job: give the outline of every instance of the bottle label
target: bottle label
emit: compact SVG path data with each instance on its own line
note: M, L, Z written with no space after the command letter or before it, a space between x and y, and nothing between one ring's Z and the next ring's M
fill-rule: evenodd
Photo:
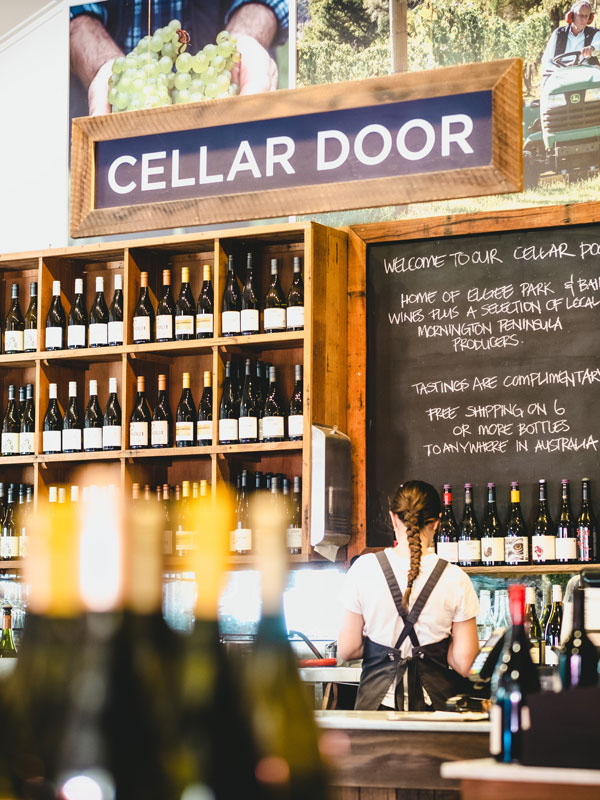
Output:
M108 326L108 341L110 345L122 345L124 340L123 329L123 321L109 321Z
M239 527L230 532L230 550L233 552L241 552L250 551L252 548L252 529Z
M68 347L85 347L86 341L86 330L85 325L69 325L67 329L67 341ZM48 347L48 330L61 330L60 328L56 329L46 328L46 347Z
M505 561L511 563L521 563L529 561L529 554L528 541L527 537L517 536L507 536L504 541L505 543Z
M91 323L89 326L89 346L104 346L108 345L108 323Z
M24 349L24 331L7 331L5 333L5 351L7 352L11 351L18 352L22 352Z
M19 446L20 454L25 455L29 455L34 453L34 432L21 432L20 437Z
M150 342L150 331L151 327L150 322L150 318L146 316L133 318L133 339L137 342Z
M264 308L264 326L265 330L285 330L286 326L286 308L281 308L278 307L274 308Z
M63 329L60 327L47 327L45 330L45 345L46 349L55 348L59 349L63 347Z
M222 311L222 334L236 333L240 333L241 329L241 323L240 312L236 311Z
M437 553L439 557L444 559L451 563L456 563L458 560L458 542L438 542L436 548Z
M238 441L238 419L219 419L219 441Z
M194 315L183 315L181 316L176 316L175 321L175 331L177 336L184 335L194 336Z
M458 540L458 561L481 561L481 540Z
M258 421L257 417L239 417L239 439L257 439L258 435Z
M290 415L288 418L288 433L289 437L302 437L303 433L303 415Z
M199 444L212 444L212 421L208 420L201 420L197 422L197 439Z
M35 351L37 348L37 329L26 329L24 332L24 349L27 351Z
M173 551L173 534L171 530L164 530L162 537L162 543L163 555L172 555Z
M81 450L82 444L82 429L64 429L62 437L63 451L73 450L77 451Z
M578 557L580 562L590 562L592 557L591 548L591 533L590 528L586 525L580 525L577 530L577 535Z
M169 340L173 338L173 319L171 315L158 315L156 318L156 339L160 340L164 339Z
M491 755L497 755L501 753L502 733L502 711L500 706L494 704L490 710L490 751Z
M554 648L550 646L546 646L545 651L545 664L549 666L557 666L559 662L559 657L557 652Z
M18 558L19 554L19 536L2 536L0 539L0 558L5 559L14 558Z
M113 447L121 448L121 425L110 425L102 427L102 434L103 446L104 448Z
M263 441L263 418L261 417L258 422L258 438L259 442Z
M484 564L488 563L492 564L504 561L504 537L482 537L481 542L481 557Z
M193 532L189 531L177 530L175 536L175 546L178 553L180 554L191 551L193 548Z
M289 306L286 311L286 327L289 329L296 328L296 329L304 327L304 306Z
M286 540L287 548L291 550L294 549L302 549L302 528L288 527L286 533Z
M194 425L193 421L178 421L176 424L176 441L189 442L194 442Z
M263 417L263 437L265 438L284 437L284 416L271 416L269 417Z
M556 559L563 560L576 560L576 546L577 540L574 538L561 538L557 537L556 540L555 550L556 554Z
M28 548L27 547L27 542L28 538L25 532L25 529L23 529L20 537L19 538L19 557L24 559L27 555Z
M103 447L103 428L84 428L83 433L83 444L85 450L101 450Z
M534 562L554 561L556 557L556 537L551 535L532 535L532 558Z
M130 422L129 429L130 447L144 447L148 446L148 440L149 426L148 422Z
M259 311L256 309L243 309L241 312L241 331L246 334L257 333L259 332Z
M213 314L196 314L196 334L213 334Z
M62 448L62 432L60 431L43 431L43 446L42 448L45 453L50 453L61 452Z
M168 422L163 420L164 421L151 421L151 443L153 446L158 445L168 445Z
M13 433L3 432L1 435L1 449L2 455L18 455L20 452L20 433ZM32 438L33 434L31 434Z

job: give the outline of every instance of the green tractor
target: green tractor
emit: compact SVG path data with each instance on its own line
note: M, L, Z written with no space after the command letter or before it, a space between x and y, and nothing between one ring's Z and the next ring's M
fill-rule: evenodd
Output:
M563 175L570 181L589 177L600 170L600 67L586 64L579 50L562 54L554 58L553 63L559 68L544 79L541 87L540 98L525 106L523 119L524 135L523 163L524 189L536 187L541 175L549 171Z

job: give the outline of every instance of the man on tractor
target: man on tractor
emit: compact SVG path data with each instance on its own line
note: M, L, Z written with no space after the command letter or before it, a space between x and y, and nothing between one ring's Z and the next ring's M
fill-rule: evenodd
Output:
M600 49L600 30L590 25L595 17L590 3L585 0L577 0L566 15L567 24L554 30L549 40L542 57L543 74L547 74L555 70L557 66L555 59L565 53L580 52L580 59L589 59L588 63L598 66L599 62L593 55L595 49Z

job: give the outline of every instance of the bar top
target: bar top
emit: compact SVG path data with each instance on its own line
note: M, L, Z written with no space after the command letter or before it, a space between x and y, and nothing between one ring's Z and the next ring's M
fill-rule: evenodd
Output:
M361 667L348 667L334 666L332 667L301 667L299 670L302 680L309 682L321 682L348 683L359 684L361 672Z
M492 758L484 758L464 761L445 762L441 766L441 774L443 778L456 779L536 783L583 785L600 786L600 770L529 766L511 763L507 764L501 763Z
M490 724L486 714L470 712L462 713L445 712L441 711L431 712L342 711L342 710L315 711L316 720L319 727L333 729L380 730L384 731L397 730L432 732L489 733Z

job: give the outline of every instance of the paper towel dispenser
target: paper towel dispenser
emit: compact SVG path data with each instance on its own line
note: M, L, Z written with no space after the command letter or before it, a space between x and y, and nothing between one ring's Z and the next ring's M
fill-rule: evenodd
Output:
M351 453L350 438L334 427L312 424L311 511L310 529L311 543L317 553L334 562L339 547L347 544L350 538L351 502Z

